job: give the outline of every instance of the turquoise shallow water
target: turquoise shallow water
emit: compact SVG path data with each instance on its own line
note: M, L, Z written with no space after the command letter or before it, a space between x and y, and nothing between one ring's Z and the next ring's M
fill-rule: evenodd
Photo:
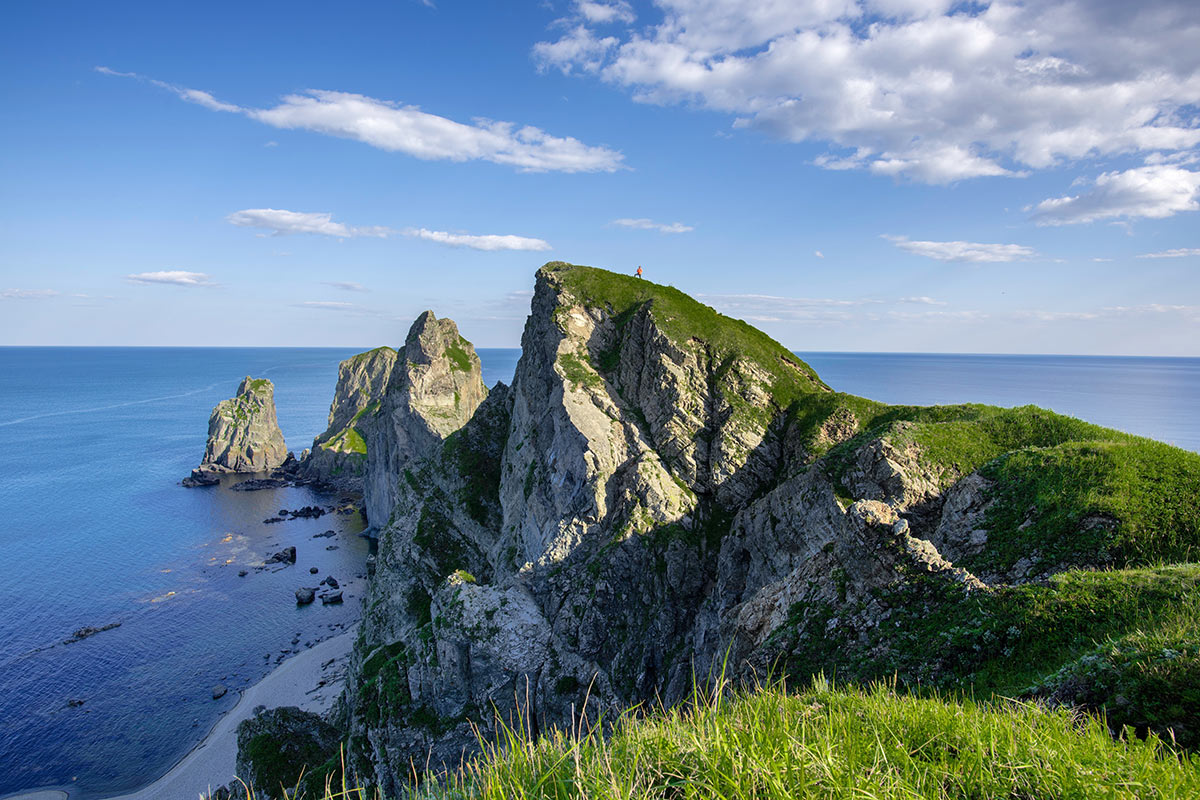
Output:
M333 633L354 620L367 545L354 521L336 516L263 525L279 509L334 501L300 488L241 493L177 486L202 455L209 409L232 394L244 374L273 379L280 422L289 446L297 452L324 428L339 361L357 349L226 349L0 348L0 795L41 786L66 786L84 800L135 788L158 776L193 746L236 697L212 701L209 689L220 682L235 690L255 682L287 651ZM1200 359L1165 359L802 353L828 383L842 390L897 403L982 402L1010 405L1032 403L1200 451ZM351 581L346 606L296 608L292 594L298 585L312 585L307 567ZM293 568L238 578L236 571L287 545L297 545L300 562ZM520 351L480 349L487 384L510 379ZM78 627L120 621L122 626L69 646L59 643ZM333 528L334 538L311 538Z

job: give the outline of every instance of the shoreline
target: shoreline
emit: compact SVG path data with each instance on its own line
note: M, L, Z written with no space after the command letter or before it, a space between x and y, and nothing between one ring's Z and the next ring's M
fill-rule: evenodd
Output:
M326 712L341 693L347 664L357 630L357 625L283 661L260 681L244 690L233 708L220 717L203 739L165 773L149 784L131 793L106 797L102 800L194 800L204 793L229 783L234 778L237 747L236 732L239 722L253 716L253 711L259 704L267 707L294 706L317 713ZM68 800L71 791L60 789L38 789L9 796L2 800Z

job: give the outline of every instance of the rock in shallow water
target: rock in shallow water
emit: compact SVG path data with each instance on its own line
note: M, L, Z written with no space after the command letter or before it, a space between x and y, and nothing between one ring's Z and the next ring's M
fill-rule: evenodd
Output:
M297 605L307 605L313 603L315 598L315 589L311 588L300 588L295 591L295 594Z

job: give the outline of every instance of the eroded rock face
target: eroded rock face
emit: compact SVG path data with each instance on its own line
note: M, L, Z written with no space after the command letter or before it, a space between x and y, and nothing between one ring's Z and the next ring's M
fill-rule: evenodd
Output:
M919 575L985 592L986 586L949 562L901 516L940 505L939 479L920 464L919 455L877 437L854 456L848 488L857 502L844 509L822 463L807 456L810 444L824 448L855 435L860 424L851 412L834 412L810 434L788 428L790 406L830 391L783 347L760 338L743 349L729 345L745 328L689 300L663 308L617 276L613 294L635 299L618 307L594 296L570 269L549 264L539 272L513 386L467 396L468 389L437 355L458 338L428 313L417 322L406 349L417 353L398 360L368 452L368 493L373 522L380 519L379 550L344 705L355 768L388 793L400 793L413 762L453 765L495 732L495 713L536 729L570 725L580 711L616 713L638 702L675 702L687 697L694 680L727 663L733 675L767 668L779 653L778 631L808 603L860 604L863 625L878 624L869 602L875 591ZM709 327L681 336L677 315L694 311ZM451 384L461 393L458 407L448 404Z
M331 405L327 430L315 438L311 449L304 455L300 470L302 478L349 491L362 491L368 461L365 431L372 415L379 411L397 358L396 351L385 346L353 356L341 362L334 397Z
M268 710L240 722L237 729L238 756L236 762L236 775L265 796L275 798L284 796L284 787L294 787L301 776L301 771L310 772L338 752L339 731L318 715L292 706L287 706Z
M207 443L200 470L245 473L269 471L283 464L288 454L276 415L273 383L267 379L254 379L248 376L240 384L235 397L221 402L213 410L209 420Z
M367 470L364 482L364 503L369 524L378 531L386 524L396 503L398 486L406 465L432 454L446 437L463 426L486 396L487 390L482 381L480 362L472 344L459 335L456 324L451 319L438 319L428 310L413 323L403 348L398 352L377 412L364 421Z

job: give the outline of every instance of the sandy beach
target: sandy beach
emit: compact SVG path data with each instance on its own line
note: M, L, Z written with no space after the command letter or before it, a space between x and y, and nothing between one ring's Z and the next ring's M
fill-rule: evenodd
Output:
M236 754L236 728L242 720L250 717L257 706L275 707L292 706L319 713L328 710L340 692L356 632L355 628L319 644L283 662L260 682L245 690L234 707L219 720L205 738L162 777L137 792L115 797L108 800L196 800L202 793L228 783L234 778ZM68 793L56 790L41 790L13 796L6 800L66 800Z
M160 779L140 790L110 800L195 800L201 793L227 783L234 778L236 754L236 728L241 721L252 716L255 708L261 705L268 707L293 706L319 713L328 710L341 690L346 667L357 628L322 642L285 661L261 681L245 691L233 709L220 719L202 742Z

